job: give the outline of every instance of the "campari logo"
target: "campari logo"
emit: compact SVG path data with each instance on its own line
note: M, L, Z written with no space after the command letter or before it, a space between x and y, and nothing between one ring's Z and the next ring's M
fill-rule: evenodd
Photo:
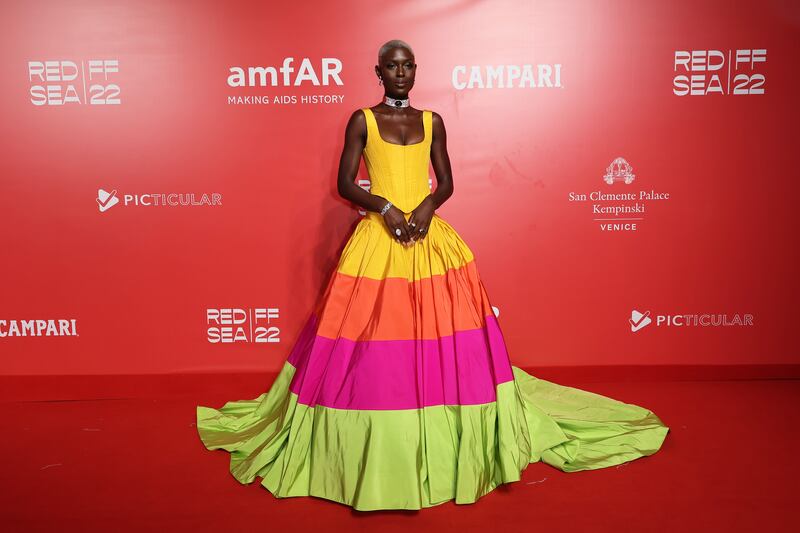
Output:
M457 90L522 88L520 89L541 88L562 88L561 74L562 64L558 63L552 64L542 63L538 64L511 64L489 65L457 65L453 67L451 74L451 84Z
M13 337L40 337L63 336L78 336L77 327L77 319L0 319L0 338Z

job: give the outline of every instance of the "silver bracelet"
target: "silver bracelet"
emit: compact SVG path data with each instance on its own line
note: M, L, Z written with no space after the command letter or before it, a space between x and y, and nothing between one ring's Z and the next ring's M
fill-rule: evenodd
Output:
M392 205L393 205L391 201L387 201L387 203L382 209L380 212L381 215L384 215L389 209Z

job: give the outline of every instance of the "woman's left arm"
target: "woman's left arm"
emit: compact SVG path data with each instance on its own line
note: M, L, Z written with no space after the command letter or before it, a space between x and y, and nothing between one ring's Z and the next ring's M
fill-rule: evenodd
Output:
M450 162L446 142L446 131L443 119L438 113L432 111L432 137L430 153L432 163L437 180L437 186L435 191L427 196L414 210L409 217L409 225L413 222L414 226L411 230L410 235L413 240L424 237L427 233L434 211L444 203L453 193L454 188ZM426 228L424 232L420 233L420 228Z

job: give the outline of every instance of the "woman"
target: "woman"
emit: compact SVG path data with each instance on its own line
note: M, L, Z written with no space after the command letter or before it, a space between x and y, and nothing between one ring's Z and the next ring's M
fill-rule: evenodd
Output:
M649 410L585 391L540 380L511 365L500 328L478 273L472 252L453 228L434 212L454 192L443 120L436 112L411 108L408 95L414 84L416 65L411 47L396 39L381 47L376 73L384 88L384 100L376 106L355 111L348 122L338 178L339 194L368 210L345 245L336 270L270 390L253 400L228 402L221 409L197 406L197 429L206 448L231 452L230 472L243 484L258 478L276 497L315 496L347 504L358 510L419 509L450 501L470 504L502 483L517 481L527 464L541 460L565 472L609 467L657 452L669 429ZM362 151L371 179L370 193L354 184ZM432 161L438 185L432 194L428 182L428 164Z

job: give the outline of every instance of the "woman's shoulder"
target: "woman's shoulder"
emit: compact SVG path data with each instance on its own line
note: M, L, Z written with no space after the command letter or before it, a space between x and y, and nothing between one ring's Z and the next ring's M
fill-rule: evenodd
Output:
M368 128L368 121L366 115L365 108L359 108L352 111L347 122L347 127L348 131L358 132L360 135L366 132Z
M443 123L443 117L437 112L433 110L427 110L431 116L431 123L435 125L442 125Z
M360 107L355 109L351 111L350 120L364 120L367 112L371 108L364 106L366 107Z

